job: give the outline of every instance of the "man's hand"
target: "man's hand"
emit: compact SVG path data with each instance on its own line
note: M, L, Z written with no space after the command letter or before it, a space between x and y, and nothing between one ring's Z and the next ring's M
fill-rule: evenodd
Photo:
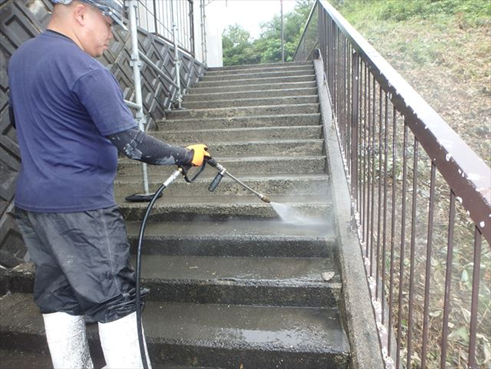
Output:
M203 163L205 157L210 157L210 155L207 150L208 150L208 147L204 144L194 144L196 145L192 145L185 147L188 149L192 151L193 153L192 165L195 166L201 166Z

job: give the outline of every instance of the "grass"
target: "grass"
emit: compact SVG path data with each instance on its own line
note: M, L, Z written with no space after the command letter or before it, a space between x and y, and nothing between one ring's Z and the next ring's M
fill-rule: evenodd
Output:
M352 24L443 118L484 161L487 165L491 165L491 57L491 7L488 0L413 0L409 1L395 0L352 1L346 0L340 11Z

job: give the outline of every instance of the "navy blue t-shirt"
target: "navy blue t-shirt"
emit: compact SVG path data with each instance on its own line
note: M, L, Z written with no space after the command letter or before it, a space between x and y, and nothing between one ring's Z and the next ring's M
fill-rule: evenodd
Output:
M83 51L71 39L52 31L45 31L37 37L23 44L11 58L9 65L10 100L14 110L18 140L21 152L22 166L17 181L15 204L20 208L35 212L73 212L106 208L114 205L113 184L117 168L117 149L106 136L124 131L137 125L125 103L121 89L112 74L99 62Z

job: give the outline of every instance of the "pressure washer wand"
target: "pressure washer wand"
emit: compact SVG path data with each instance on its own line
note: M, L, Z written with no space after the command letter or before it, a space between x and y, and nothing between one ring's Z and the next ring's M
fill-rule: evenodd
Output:
M212 182L209 187L209 191L213 192L216 188L222 179L225 174L242 186L260 198L263 202L267 203L271 203L271 200L266 196L256 191L250 187L228 172L227 169L210 157L211 158L207 158L207 163L212 166L216 168L219 172Z

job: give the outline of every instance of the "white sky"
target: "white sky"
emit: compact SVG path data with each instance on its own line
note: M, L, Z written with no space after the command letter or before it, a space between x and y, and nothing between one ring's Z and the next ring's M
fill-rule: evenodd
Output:
M249 32L253 38L258 38L260 34L260 23L270 21L274 16L276 14L280 15L281 9L280 0L214 0L210 2L218 5L218 2L224 14L220 18L223 28L224 28L237 23ZM296 3L296 0L283 0L283 10L285 14L293 10Z

